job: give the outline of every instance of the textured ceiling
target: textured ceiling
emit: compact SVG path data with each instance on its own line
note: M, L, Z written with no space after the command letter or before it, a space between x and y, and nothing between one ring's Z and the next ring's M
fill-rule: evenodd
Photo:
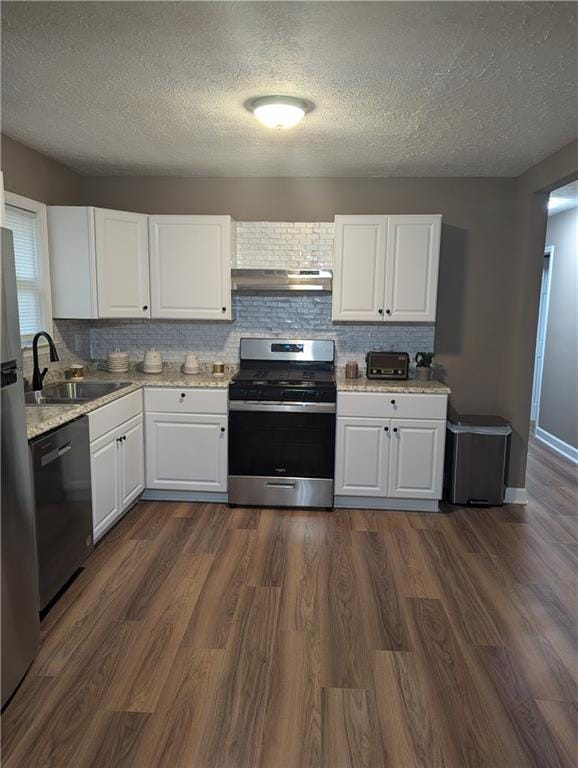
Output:
M191 2L3 2L2 81L4 131L10 136L63 161L81 172L95 174L168 174L214 176L508 176L517 175L576 137L577 27L575 3L411 2L406 3L276 2L197 3ZM291 132L273 132L261 126L242 106L249 97L279 92L311 99L317 107Z

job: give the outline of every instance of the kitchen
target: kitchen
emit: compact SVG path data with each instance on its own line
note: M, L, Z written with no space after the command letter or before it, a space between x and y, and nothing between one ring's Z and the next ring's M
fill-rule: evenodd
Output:
M142 146L137 174L129 141L117 166L98 161L86 145L82 162L28 139L14 109L2 142L6 214L3 235L3 414L3 452L18 462L23 502L10 518L21 522L16 534L3 535L16 601L3 597L3 751L9 765L113 765L123 753L131 765L344 765L343 723L360 737L352 764L400 764L412 723L403 703L404 674L427 709L434 747L451 764L467 765L474 752L488 764L540 764L488 660L472 656L471 647L498 647L523 659L515 673L527 681L531 654L523 632L504 642L513 615L521 612L513 586L502 603L487 595L497 576L471 555L510 559L515 526L529 538L523 557L557 595L573 573L565 558L535 541L534 524L552 531L559 504L539 509L533 524L535 480L525 481L530 421L519 405L525 286L518 269L524 250L544 247L523 228L531 198L575 170L575 143L545 137L538 173L526 158L500 175L488 154L484 171L452 170L444 179L419 174L350 172L283 175L284 160L269 149L309 129L322 132L323 98L265 97L244 101L237 113L247 137L256 133L266 164L257 174L233 154L215 161L215 143L204 137L213 172L171 173L168 156L161 174L145 171L150 146ZM10 71L31 52L18 36L43 46L61 21L73 51L89 24L137 22L130 9L80 9L57 3L20 10L6 3ZM453 445L470 434L490 436L500 448L496 460L473 457L467 497L450 505L448 461L465 461ZM568 746L555 726L565 716L549 703L561 693L530 678L532 709L543 731L545 752L563 765ZM149 3L153 24L179 38L177 21L246 25L242 11L190 3L163 16ZM434 687L446 664L440 656L428 672L422 663L434 653L429 622L441 623L463 671L446 702ZM567 701L569 646L558 638L539 662L558 673ZM272 35L268 13L288 21L304 9L248 7ZM24 253L36 269L34 310L24 303ZM470 729L494 707L507 719L492 717L495 743ZM392 13L403 30L410 15L378 5L366 15ZM465 740L447 731L459 711ZM555 15L560 45L564 40L564 6ZM3 462L3 510L12 497ZM172 733L183 707L188 711L181 735ZM277 129L297 109L303 122ZM10 105L18 104L17 88L6 79ZM572 487L572 470L562 469L561 487ZM348 3L330 5L343 21Z

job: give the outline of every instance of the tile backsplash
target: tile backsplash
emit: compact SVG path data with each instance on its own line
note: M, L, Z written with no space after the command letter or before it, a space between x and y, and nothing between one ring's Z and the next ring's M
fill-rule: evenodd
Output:
M331 267L333 262L334 234L334 222L305 223L301 222L236 222L236 254L233 265L239 268L314 268Z
M62 359L69 362L76 357L87 359L104 359L109 351L119 348L129 352L132 360L142 360L145 349L153 347L162 351L165 361L181 361L186 351L195 351L202 361L209 362L218 359L233 363L238 362L239 340L244 336L327 338L336 341L337 365L344 365L346 360L354 359L362 363L368 350L377 349L406 351L412 356L418 351L433 351L435 324L331 323L331 295L265 295L233 294L233 321L121 320L55 321L55 337ZM247 268L332 267L333 256L334 226L332 222L303 223L297 222L237 222L234 266Z

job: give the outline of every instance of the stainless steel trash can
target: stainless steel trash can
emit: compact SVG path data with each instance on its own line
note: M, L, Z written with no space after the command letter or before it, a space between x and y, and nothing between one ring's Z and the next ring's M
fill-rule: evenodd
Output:
M463 415L452 413L449 419L447 429L446 470L445 474L446 498L454 504L491 506L504 504L505 481L511 431L511 425L499 416Z

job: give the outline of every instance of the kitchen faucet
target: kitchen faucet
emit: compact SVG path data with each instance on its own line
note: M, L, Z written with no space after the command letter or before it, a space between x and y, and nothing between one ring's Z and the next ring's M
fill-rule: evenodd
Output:
M40 391L43 387L43 380L48 370L46 367L40 372L38 358L38 342L40 337L44 337L48 342L50 353L50 362L55 362L59 360L59 357L53 340L49 333L45 331L40 331L34 336L32 344L33 356L33 362L34 366L33 371L32 387L34 391Z

